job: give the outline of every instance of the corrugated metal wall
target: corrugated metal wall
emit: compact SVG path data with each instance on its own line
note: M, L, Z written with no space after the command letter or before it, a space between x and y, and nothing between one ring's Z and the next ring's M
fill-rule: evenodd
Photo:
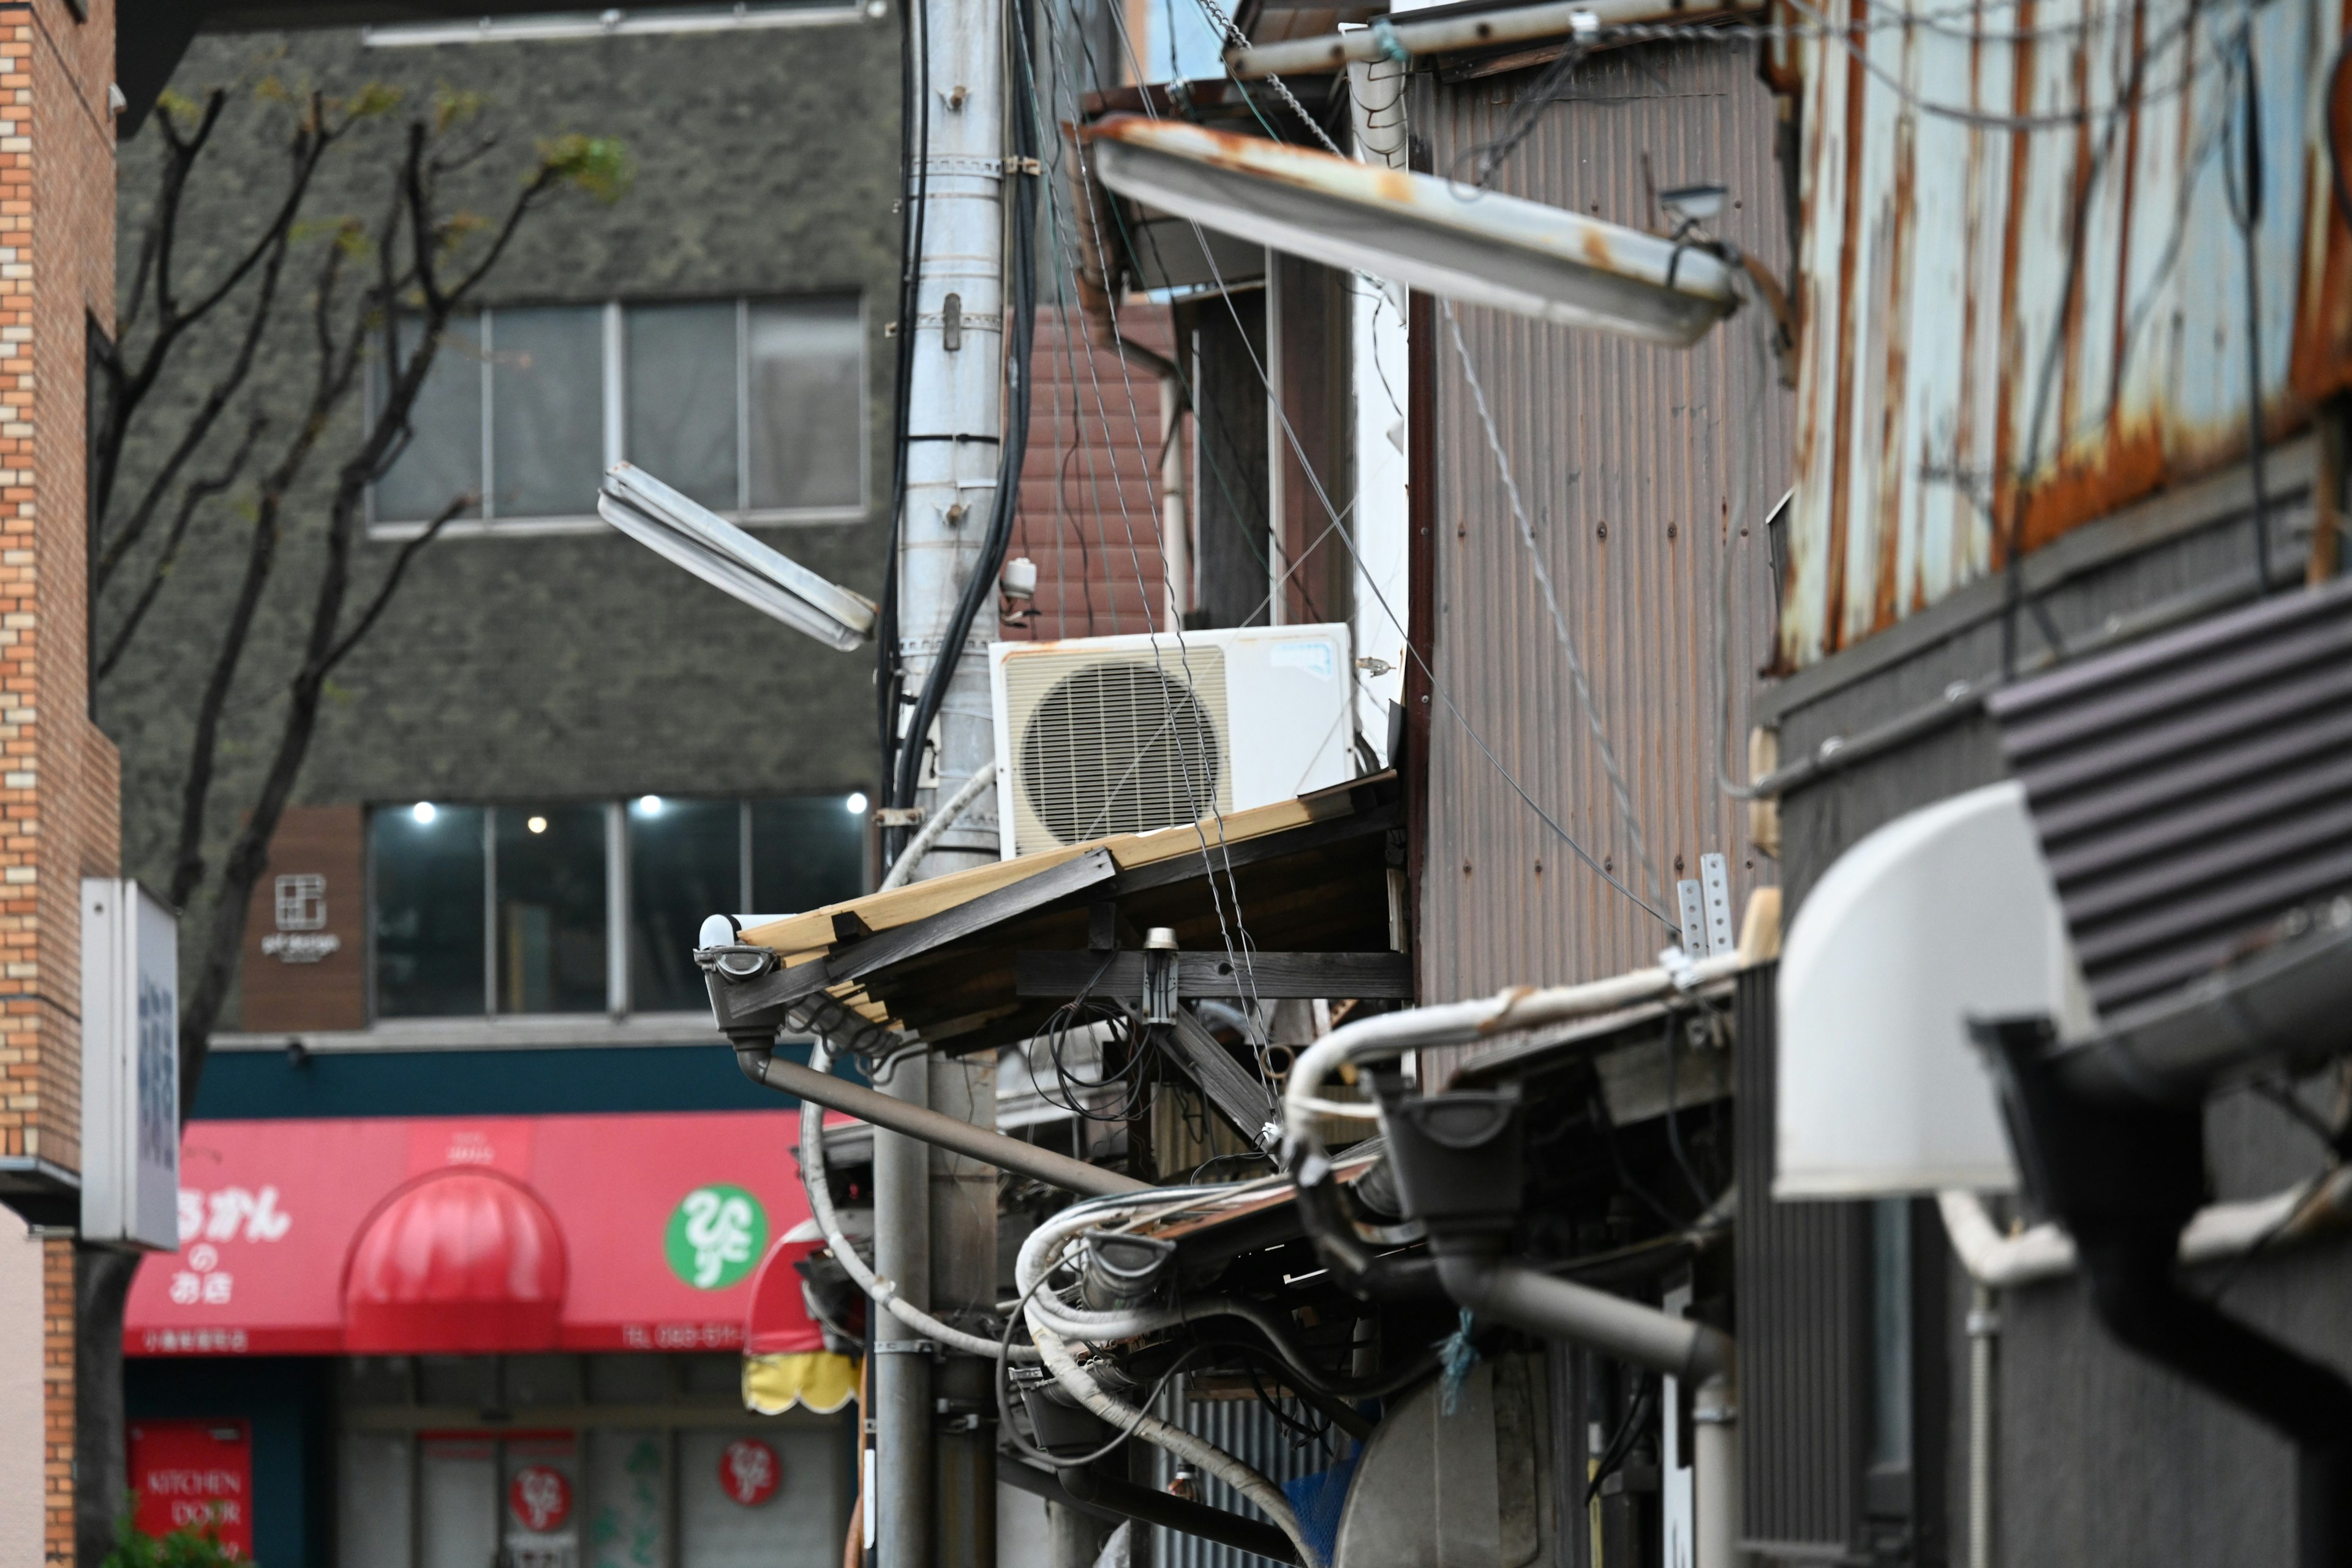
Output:
M1279 1484L1326 1469L1349 1446L1345 1435L1333 1433L1326 1443L1304 1442L1255 1399L1192 1400L1180 1388L1171 1388L1155 1405L1153 1414L1218 1446ZM1258 1568L1273 1561L1233 1547L1154 1527L1154 1568ZM1257 1520L1265 1517L1239 1493L1220 1480L1196 1473L1198 1500ZM1154 1482L1164 1489L1174 1477L1177 1461L1165 1451L1154 1447ZM1293 1406L1293 1415L1304 1419L1305 1413Z
M1736 1156L1742 1210L1736 1236L1737 1327L1740 1348L1740 1426L1745 1538L1808 1557L1840 1556L1860 1545L1868 1325L1866 1207L1850 1203L1780 1203L1770 1199L1775 1142L1775 964L1744 974L1737 996Z
M2247 446L2250 328L2261 353L2261 399L2273 438L2297 426L2352 370L2352 253L2331 161L2329 82L2346 18L2339 0L2210 8L2188 0L2074 0L1957 12L1930 1L1823 0L1822 13L1854 26L1802 46L1805 237L1796 293L1803 328L1798 494L1780 647L1789 667L1807 666L1997 570L2013 525L2031 550L2144 495L2236 461ZM2244 77L2232 68L2243 35L2254 59L2264 194L2254 235L2260 318L2250 316L2245 249L2228 184L2243 163ZM1906 13L1941 16L1933 26L1893 26Z
M1717 789L1714 756L1721 688L1714 657L1717 565L1727 535L1737 590L1729 641L1732 770L1745 775L1746 695L1769 648L1769 584L1762 518L1787 484L1788 400L1748 320L1737 317L1690 350L1665 349L1465 307L1460 322L1656 867L1658 906L1671 914L1677 876L1696 877L1702 852L1729 854L1736 903L1771 876L1770 863L1747 847L1744 812ZM1646 893L1442 315L1435 314L1434 673L1468 727L1436 696L1430 721L1428 849L1423 898L1422 996L1433 1002L1492 992L1508 984L1575 982L1648 963L1674 935L1578 862L1480 752L1471 729L1541 806L1634 889ZM1580 68L1496 180L1496 188L1628 225L1664 226L1653 191L1706 181L1730 187L1723 234L1764 258L1788 254L1772 142L1774 107L1744 43L1654 45L1606 52ZM1444 174L1496 134L1538 73L1528 70L1449 85L1420 77L1411 122ZM1748 466L1752 517L1731 519L1733 464ZM1761 384L1762 424L1746 418L1751 387Z

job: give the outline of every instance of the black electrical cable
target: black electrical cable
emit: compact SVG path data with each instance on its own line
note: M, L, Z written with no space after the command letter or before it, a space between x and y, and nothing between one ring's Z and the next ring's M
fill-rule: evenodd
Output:
M1004 426L989 531L917 701L898 761L893 803L903 807L913 804L930 725L938 715L975 619L992 595L1013 531L1028 437L1036 294L1034 251L1036 180L1013 169L1009 159L1005 178L1010 189L1013 218L1006 259L1013 289L1003 323L1008 391ZM1014 155L1024 170L1036 163L1037 146L1033 117L1025 113L1011 113ZM1034 92L1024 46L1012 48L1011 102L1024 105ZM1017 0L1006 12L1011 26L1025 34L1031 21L1027 0Z
M1584 1507L1588 1510L1599 1494L1602 1483L1622 1466L1646 1418L1646 1414L1653 1398L1654 1385L1644 1373L1639 1390L1616 1431L1609 1440L1588 1484L1584 1498Z
M882 805L890 805L901 688L897 652L898 571L897 555L907 481L913 348L919 303L928 176L923 153L928 138L929 101L928 27L918 36L919 0L900 0L902 47L901 76L901 264L894 348L896 377L893 392L893 466L887 524L884 579L877 628L877 661L876 677ZM885 834L884 865L893 860L898 829Z

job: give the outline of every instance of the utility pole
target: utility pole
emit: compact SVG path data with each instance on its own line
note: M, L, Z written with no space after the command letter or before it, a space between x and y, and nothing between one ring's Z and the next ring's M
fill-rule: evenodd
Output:
M915 317L898 325L911 335L905 488L896 572L902 689L919 693L948 649L958 606L980 569L996 495L1004 397L1005 0L901 0L922 8L914 47L919 163L908 184L907 221L920 225ZM887 1315L877 1331L905 1349L876 1358L877 1542L878 1568L994 1568L995 1448L990 1367L967 1358L934 1359ZM919 1272L924 1294L908 1298L952 1322L992 1309L996 1292L994 1173L877 1129L876 1158L877 1256L886 1273L895 1261L901 1289ZM993 755L986 645L995 623L991 585L926 732L903 735L902 747L929 755L914 803L936 811ZM904 1057L887 1092L992 1128L995 1119L993 1059L973 1061ZM999 858L993 794L984 794L925 856L913 875L920 880Z

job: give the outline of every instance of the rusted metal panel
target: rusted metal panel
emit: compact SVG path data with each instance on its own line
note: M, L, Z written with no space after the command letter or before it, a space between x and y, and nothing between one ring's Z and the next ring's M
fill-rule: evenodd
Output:
M1677 878L1696 878L1702 852L1728 854L1736 903L1771 877L1771 863L1748 847L1743 812L1718 790L1714 762L1720 696L1715 638L1718 562L1727 547L1736 585L1728 639L1732 766L1744 765L1747 690L1769 649L1770 588L1762 514L1786 485L1790 401L1744 312L1687 350L1644 344L1472 308L1456 313L1657 871L1655 894L1634 858L1441 311L1416 312L1414 331L1434 338L1431 431L1433 673L1419 961L1424 998L1486 994L1511 984L1584 981L1649 963L1677 933L1590 872L1513 789L1503 770L1619 879L1672 915ZM1675 43L1613 50L1580 67L1497 179L1504 190L1631 226L1667 227L1654 191L1710 181L1730 188L1722 233L1759 257L1787 254L1773 153L1774 104L1744 43ZM1448 85L1420 78L1411 118L1442 174L1499 133L1535 71ZM1756 517L1746 526L1730 516L1741 463ZM1762 428L1747 422L1749 395L1762 398Z
M2261 405L2269 439L2296 429L2352 369L2352 259L2328 149L2330 126L2352 109L2332 102L2330 73L2347 19L2343 0L2294 0L2215 8L2180 0L2021 0L1965 14L1934 0L1822 0L1835 28L1801 40L1802 225L1796 289L1801 331L1795 501L1780 626L1782 668L1810 665L2000 569L2012 540L2028 552L2147 494L2242 458L2251 403L2245 249L2230 190L2244 184L2244 79L2233 65L2242 36L2251 40L2263 190L2254 238Z

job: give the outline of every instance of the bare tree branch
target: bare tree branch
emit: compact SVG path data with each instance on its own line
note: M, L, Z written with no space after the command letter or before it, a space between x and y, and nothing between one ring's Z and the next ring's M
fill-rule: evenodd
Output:
M268 421L257 413L249 419L245 435L224 468L215 475L192 480L183 490L181 500L161 550L140 593L98 662L91 678L94 684L104 680L126 652L137 630L175 567L180 547L201 504L234 486Z
M437 538L447 524L479 501L478 492L467 491L453 499L427 524L418 535L404 542L375 592L350 629L323 657L324 671L331 672L365 637L388 605L415 555Z

